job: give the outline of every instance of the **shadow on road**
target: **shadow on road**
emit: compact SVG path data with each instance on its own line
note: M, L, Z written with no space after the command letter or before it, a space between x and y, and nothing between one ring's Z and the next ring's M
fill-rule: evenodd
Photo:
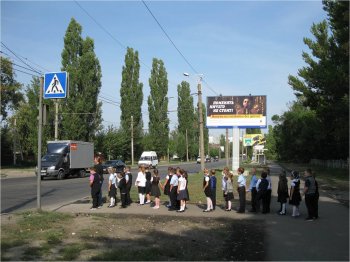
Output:
M1 210L1 213L7 213L12 212L25 206L28 204L37 200L37 197L33 197L17 205L7 208L3 210ZM41 195L41 197L48 196L56 191L56 189L54 188L45 193Z

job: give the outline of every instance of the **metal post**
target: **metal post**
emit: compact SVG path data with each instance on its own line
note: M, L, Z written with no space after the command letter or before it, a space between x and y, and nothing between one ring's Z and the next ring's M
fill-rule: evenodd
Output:
M202 105L202 101L201 82L201 75L199 80L198 87L198 103L199 115L199 119L200 137L200 150L201 166L201 170L203 171L205 167L204 150L204 139L203 122Z
M229 164L229 139L228 134L229 136L228 128L226 128L226 140L225 151L226 165L228 168Z
M59 140L58 139L58 99L56 99L55 104L55 141Z
M189 162L189 158L188 145L188 133L187 132L188 132L186 128L186 155L187 162Z
M133 123L133 116L131 116L131 157L132 167L134 164L134 143L133 138L134 140Z
M40 85L39 100L39 104L38 108L39 112L38 139L37 168L37 207L38 211L41 211L41 157L42 151L41 153L42 141L42 108L43 90L43 86L44 78L40 76Z

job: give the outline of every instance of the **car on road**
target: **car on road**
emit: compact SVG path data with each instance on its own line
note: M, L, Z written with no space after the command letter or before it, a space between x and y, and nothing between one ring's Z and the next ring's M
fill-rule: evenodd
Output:
M201 157L199 156L196 161L198 165L199 164L201 163Z
M205 160L205 162L211 162L211 158L210 157L206 157Z
M116 168L116 173L119 173L124 171L125 163L123 161L119 160L107 160L106 162L102 164L103 170L104 173L108 173L108 167L111 167Z
M215 156L213 161L216 162L220 161L219 160L219 157L217 156Z

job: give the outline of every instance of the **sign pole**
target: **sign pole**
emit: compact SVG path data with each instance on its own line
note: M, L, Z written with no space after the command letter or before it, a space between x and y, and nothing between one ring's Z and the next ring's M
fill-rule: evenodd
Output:
M239 138L239 129L238 127L234 127L233 129L232 142L233 140L232 147L232 171L236 172L239 167L239 153L240 149Z
M55 99L55 141L59 140L58 139L58 99Z
M43 89L43 85L44 81L43 77L40 77L40 86L39 99L39 103L38 110L39 108L38 133L38 138L37 167L37 207L38 211L41 211L41 159L42 151L41 153L42 143L42 122L43 114L42 109Z

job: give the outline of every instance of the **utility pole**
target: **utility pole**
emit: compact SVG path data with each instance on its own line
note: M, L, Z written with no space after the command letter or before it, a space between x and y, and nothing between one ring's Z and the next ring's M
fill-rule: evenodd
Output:
M186 156L187 162L189 162L189 158L188 145L188 131L186 128Z
M56 99L55 104L55 141L59 140L58 139L58 99Z
M16 138L17 140L16 133L16 118L14 118L13 136L13 164L15 167L16 163Z
M133 116L131 116L131 157L132 167L134 164L134 143L133 138L134 140L133 124Z
M38 110L39 112L38 139L37 168L37 207L38 211L41 211L41 157L42 151L41 153L42 141L42 121L43 115L42 108L43 90L44 78L40 76L40 83L39 102L39 106Z
M204 138L203 123L202 104L202 97L201 84L202 76L199 76L198 89L198 103L199 115L199 119L200 137L200 150L201 166L201 170L203 171L205 167L204 148Z

